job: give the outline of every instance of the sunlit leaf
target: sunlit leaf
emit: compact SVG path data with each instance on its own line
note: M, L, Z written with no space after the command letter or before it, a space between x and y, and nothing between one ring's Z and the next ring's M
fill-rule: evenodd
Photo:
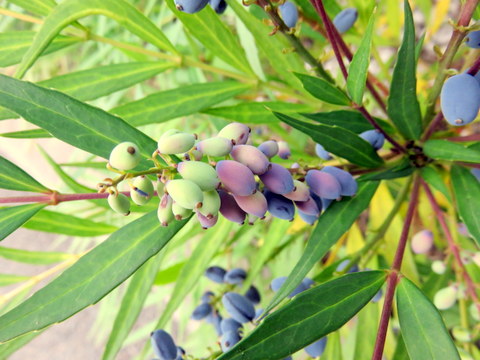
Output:
M0 156L0 188L12 190L34 192L49 192L50 190L43 186L26 172L11 162L4 158Z

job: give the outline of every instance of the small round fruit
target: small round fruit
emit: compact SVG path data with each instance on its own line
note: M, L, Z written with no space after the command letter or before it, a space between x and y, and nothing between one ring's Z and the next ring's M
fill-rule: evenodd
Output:
M192 14L198 12L204 8L208 3L208 0L175 0L175 5L177 9L178 10L187 13Z
M219 178L225 188L226 189L233 194L243 196L247 196L253 194L256 190L256 184L254 175L248 167L234 160L220 160L215 167Z
M315 147L315 151L317 156L324 160L331 160L332 158L332 157L325 149L322 145L317 143Z
M255 317L255 310L253 305L248 299L241 295L237 293L231 292L226 292L222 298L222 302L224 306L226 311L232 316L232 318L241 323L246 323L252 321Z
M326 172L317 170L308 170L306 177L306 181L312 191L317 195L322 198L331 199L336 199L340 198L342 190L341 186L336 177Z
M175 360L177 356L177 348L171 336L166 331L162 330L157 330L151 333L151 342L154 352L156 356L163 360Z
M214 11L218 14L223 14L225 11L227 7L227 4L225 0L209 0L210 5Z
M176 132L167 136L163 136L159 138L158 145L158 151L162 154L178 154L188 152L194 146L195 140L195 136L192 134L180 132Z
M202 207L203 195L202 191L198 185L191 181L182 179L175 179L167 182L165 189L175 202L181 206L186 209L197 209Z
M233 145L231 140L224 137L211 137L201 141L196 144L196 149L205 155L215 157L222 157L228 155L232 149Z
M411 244L412 251L417 254L424 254L426 253L432 248L433 244L433 233L429 230L423 230L417 233L412 237Z
M249 168L254 174L258 175L262 175L267 171L270 166L270 162L269 160L262 151L255 147L250 145L237 145L233 147L230 155L234 160L243 164Z
M261 180L267 189L274 193L279 194L286 194L291 193L294 189L294 182L292 176L288 170L279 164L271 163L271 166L269 170L263 174L259 176Z
M466 73L451 76L443 85L441 93L441 107L444 117L451 125L458 126L466 125L474 120L477 116L480 106L480 84L474 77Z
M343 10L334 17L333 24L339 33L343 33L347 31L353 26L357 19L358 15L358 11L354 8L348 8Z
M189 180L195 183L199 186L202 191L207 191L216 189L219 185L220 181L214 168L210 165L206 163L198 161L186 161L178 163L177 170L180 174L185 180Z
M434 301L433 301L436 307L440 310L444 310L448 309L454 305L456 303L458 290L455 286L448 286L448 287L440 289L435 295L434 297Z
M112 209L113 210L118 213L126 216L130 214L130 201L128 197L121 193L117 193L119 194L110 194L108 197L108 201L109 205Z
M278 143L274 140L269 140L259 145L258 148L261 151L269 158L273 157L278 153L279 149Z
M229 124L223 128L219 131L218 136L226 138L232 141L234 145L239 145L244 144L247 142L251 129L246 125L238 122L234 122Z
M109 158L109 164L114 168L121 170L129 170L135 167L140 163L141 159L141 155L137 146L137 145L131 142L122 142L116 146L112 151Z
M290 28L291 28L295 27L298 20L298 11L296 7L292 2L288 1L285 2L285 3L279 6L280 14L285 24L286 25Z
M152 197L154 193L154 187L152 183L147 176L143 175L135 178L133 182L133 187L130 192L131 197L133 202L138 205L143 205L147 203Z
M471 48L479 49L480 47L480 31L471 31L473 32L469 32L465 38L466 45Z

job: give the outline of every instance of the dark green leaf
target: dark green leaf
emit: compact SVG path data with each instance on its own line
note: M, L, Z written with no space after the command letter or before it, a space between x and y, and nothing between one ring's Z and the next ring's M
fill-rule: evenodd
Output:
M251 85L232 81L222 81L182 86L176 89L159 92L148 96L142 99L122 105L109 111L120 116L129 123L135 126L161 122L187 115L190 115L224 101L251 88Z
M279 121L272 113L271 110L287 114L293 114L304 111L308 111L312 108L308 105L282 102L245 102L233 106L219 107L212 108L202 111L203 113L244 123L257 124L266 124Z
M324 112L309 114L301 113L301 115L305 117L323 124L332 126L336 125L347 129L357 134L369 130L373 130L374 128L365 118L361 113L354 111L340 110L338 111ZM387 133L394 133L394 128L386 121L378 118L374 118Z
M348 70L347 87L349 93L353 101L357 104L363 104L363 94L365 89L370 61L371 48L372 44L372 35L374 27L375 15L374 12L371 16L366 29L359 46L353 57Z
M480 195L480 183L470 171L460 166L454 165L451 171L451 178L457 205L459 214L466 226L469 232L477 242L480 245Z
M138 317L149 294L159 267L163 259L165 250L150 259L137 270L131 279L123 297L121 305L113 324L112 329L103 354L102 359L107 360L114 359L120 350L123 343Z
M74 216L46 210L40 211L22 226L28 229L53 233L63 234L73 236L97 236L111 233L119 229L117 227L102 223L96 222L86 219L79 218Z
M298 73L294 74L299 78L303 85L306 90L315 97L321 100L331 104L339 105L343 105L347 106L350 105L350 100L344 92L334 85L333 85L325 80L307 75Z
M285 282L271 301L265 311L267 313L295 289L313 267L351 226L357 218L368 206L378 186L378 182L365 182L360 184L356 197L341 200L341 201L332 203L326 212L321 215L315 228L311 235L302 255L298 261Z
M358 316L357 328L354 355L353 359L369 359L374 351L374 347L379 324L379 303L369 303L361 310Z
M416 46L415 47L415 60L417 64L421 54L425 38L426 34L426 32L424 32L417 42Z
M0 257L13 261L30 264L40 265L46 265L56 263L70 259L73 255L60 252L29 251L7 247L0 247Z
M156 142L121 119L110 114L98 108L88 105L57 91L43 88L37 85L8 77L0 74L0 105L5 107L17 113L28 121L50 132L55 137L81 149L102 157L108 158L111 151L117 144L123 141L131 141L137 144L141 152L145 157L149 157L156 148Z
M6 159L0 156L0 188L12 190L34 192L49 192L50 190L45 187L38 182L24 171L14 164Z
M0 241L4 239L14 231L21 226L41 209L47 205L43 204L28 204L12 207L0 208Z
M442 320L440 313L424 294L412 282L403 277L398 286L396 293L400 326L406 347L411 360L451 360L460 359L458 352Z
M45 20L35 37L31 46L24 56L16 72L16 77L21 78L51 42L66 26L79 19L88 16L101 14L111 18L116 21L126 29L159 48L165 50L176 53L176 50L160 29L154 25L151 21L133 6L124 0L66 0L54 8Z
M386 274L382 271L368 271L346 275L313 288L298 295L289 303L270 315L251 333L229 351L220 356L217 360L235 360L246 359L250 360L281 359L301 349L318 339L339 328L355 315L376 293L385 281Z
M412 165L408 159L403 159L397 164L385 170L380 171L363 175L358 178L357 181L364 181L379 180L392 179L404 177L411 175L415 171L415 167Z
M422 177L428 184L432 186L437 190L441 192L448 200L452 200L451 199L450 193L438 169L434 166L429 166L421 169L420 173Z
M422 125L420 107L416 95L416 70L415 47L415 31L413 19L409 3L405 0L404 4L405 14L405 25L403 42L399 50L396 64L394 69L388 101L388 114L401 134L408 139L419 139L422 131Z
M23 139L45 138L50 138L53 136L45 130L43 129L30 129L32 130L27 130L12 132L0 134L0 136L8 138ZM12 118L16 118L16 114L15 113Z
M477 163L480 163L480 151L475 150L464 146L458 143L452 142L445 140L429 140L425 142L423 149L426 155L433 159L437 160L458 161Z
M205 46L210 51L221 59L227 64L242 72L252 75L254 74L246 58L245 53L238 40L226 25L222 18L218 16L210 6L205 7L203 10L194 14L189 14L177 10L173 0L168 0L167 4L174 14L183 24L185 28Z
M383 161L370 144L349 130L336 126L332 126L321 124L312 124L302 121L297 120L284 114L274 112L275 116L282 121L308 135L317 143L321 144L327 151L344 158L355 164L371 168L380 166Z
M159 252L185 223L185 221L174 222L164 229L160 226L156 212L152 212L133 222L114 233L109 238L82 257L73 265L58 277L15 308L0 317L0 342L7 341L29 332L42 329L50 325L64 320L88 306L97 302L126 279L151 257Z

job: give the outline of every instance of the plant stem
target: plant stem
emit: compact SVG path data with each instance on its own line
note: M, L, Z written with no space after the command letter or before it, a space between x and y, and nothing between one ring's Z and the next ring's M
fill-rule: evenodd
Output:
M0 8L0 14L3 15L18 19L23 21L40 24L44 22L40 19L27 15L15 12L5 8Z
M431 123L430 121L430 123L426 129L421 139L422 142L428 140L438 127L442 121L443 119L443 113L440 111L435 117Z
M467 292L476 305L476 306L480 312L480 302L476 292L474 283L463 264L460 253L460 250L453 238L449 228L447 224L443 213L430 188L426 182L422 178L421 182L431 206L447 240L449 251L453 254L459 273L459 278L464 279L467 287Z
M480 134L471 134L473 135L462 136L445 138L445 140L451 141L454 142L469 142L480 141Z
M383 353L390 316L391 314L394 294L396 286L399 279L399 274L410 229L418 202L420 179L418 175L415 175L411 196L405 220L400 238L395 255L391 270L387 278L387 285L384 304L383 307L379 327L377 334L372 360L381 360Z
M478 57L474 64L472 66L468 71L467 73L473 76L475 76L478 72L480 69L480 57Z
M447 75L445 71L450 67L454 57L465 35L465 31L463 28L469 25L474 11L480 0L468 0L463 6L460 13L457 24L455 26L453 32L446 49L440 61L435 80L427 100L427 106L423 121L424 125L427 125L431 120L434 113L436 101L440 93L445 79Z
M51 205L55 205L61 202L70 201L84 200L101 199L109 197L109 193L89 193L67 194L52 193L51 195L32 195L12 197L0 197L0 204L17 203L46 203ZM130 192L120 192L126 196L130 196Z

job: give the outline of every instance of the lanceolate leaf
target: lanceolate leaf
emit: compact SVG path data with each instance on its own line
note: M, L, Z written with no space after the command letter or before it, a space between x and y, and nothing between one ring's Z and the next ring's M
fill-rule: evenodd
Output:
M357 181L364 181L379 180L392 179L409 176L415 171L415 167L412 165L408 159L402 159L396 164L387 169L376 172L363 175L358 178L357 177Z
M55 137L81 149L102 157L108 158L111 151L118 143L125 141L131 141L137 144L141 152L145 157L149 157L156 148L156 142L121 119L93 106L88 105L57 91L43 88L37 85L8 77L0 74L0 105L14 111L30 122L48 131Z
M293 291L304 278L312 268L350 227L361 213L367 208L378 186L378 182L366 182L360 184L356 196L352 198L346 198L338 202L331 204L327 211L321 215L315 228L311 235L302 255L284 283L265 310L265 314L281 302L285 297Z
M369 130L373 130L374 128L365 118L361 113L355 111L341 110L337 110L339 111L323 112L310 114L302 113L300 114L305 117L323 124L332 126L336 125L347 129L357 134ZM395 130L387 121L376 118L375 119L387 133L393 133Z
M375 13L371 15L371 16L366 30L358 49L354 55L348 70L347 88L352 99L356 104L362 104L363 100L363 95L366 84L370 59L372 40L372 35L374 27Z
M50 190L45 187L38 182L24 171L14 164L6 159L0 156L0 188L12 190L24 191L33 192L49 192Z
M229 351L220 356L217 360L234 360L247 359L252 360L281 359L303 348L318 339L339 328L355 315L376 293L385 281L386 274L381 271L368 271L346 275L313 288L298 295L289 303L269 316L248 336L236 345Z
M132 274L151 257L158 253L185 223L185 221L174 222L165 228L161 227L155 212L148 214L124 227L113 234L106 240L81 258L57 278L12 310L0 317L0 342L8 341L26 333L43 328L66 319L84 308L97 302Z
M246 102L231 106L219 107L212 108L202 111L203 113L245 123L264 124L278 122L278 119L272 114L272 110L286 114L293 114L304 111L308 111L312 108L308 105L282 102Z
M451 200L450 192L447 187L438 169L434 166L430 166L421 168L420 173L422 177L426 182L437 190L441 192L448 200Z
M451 178L457 205L459 214L466 226L469 232L480 246L480 200L480 183L469 170L456 165L452 167Z
M253 72L249 65L243 49L237 39L226 25L222 18L218 16L210 6L205 7L203 10L194 14L189 14L177 10L174 1L170 0L166 2L174 14L183 24L189 31L196 38L208 49L226 63L238 70L245 73L253 75Z
M31 333L24 335L6 343L0 344L0 360L7 360L9 357L11 355L18 350L34 339L36 337L43 333L41 331L39 332Z
M133 275L127 288L113 325L111 332L102 357L103 360L114 359L121 348L123 343L138 317L142 309L146 299L151 289L159 267L163 259L165 250L150 259Z
M425 154L433 159L438 160L459 161L476 163L480 163L480 151L466 147L462 146L461 144L452 142L445 140L428 140L423 147Z
M451 337L450 337L439 312L426 296L413 283L404 277L399 284L396 293L401 332L409 355L411 360L460 360L460 357Z
M388 114L401 134L408 139L419 139L422 131L422 125L420 109L416 94L416 70L415 47L415 31L412 14L408 1L405 0L405 25L403 41L398 53L398 56L393 75L388 102Z
M102 223L96 222L86 219L79 218L74 216L46 210L42 210L23 225L24 228L40 231L76 236L97 236L111 233L119 229L117 227Z
M221 81L223 82L203 83L186 86L182 86L176 89L155 93L144 98L115 108L109 111L122 117L129 123L135 126L161 122L187 115L193 114L201 110L204 110L214 105L222 102L249 89L251 85L241 83L233 81Z
M312 124L302 121L297 120L284 114L274 112L274 115L280 120L310 136L316 142L322 145L327 151L344 158L353 163L370 168L380 166L383 161L378 155L370 144L349 130L336 126L332 126L321 124Z
M0 241L4 239L14 231L25 223L29 219L37 213L41 209L47 205L44 204L30 204L17 206L12 207L0 208Z
M327 81L319 78L310 76L305 74L295 73L298 79L299 78L303 85L306 90L315 97L321 100L331 104L340 105L350 105L350 100L346 94L341 90Z
M157 27L146 17L133 6L124 0L66 0L54 8L45 20L39 31L35 37L32 45L23 58L16 73L16 77L22 77L50 43L60 32L66 26L79 19L88 16L101 14L111 18L131 32L160 49L176 53L176 50L160 29Z
M8 274L0 274L0 286L5 286L18 283L21 282L23 282L31 278L27 276L16 275Z
M58 4L53 0L7 0L7 1L16 5L22 8L31 12L31 13L45 16Z
M53 136L45 130L43 129L30 129L32 130L27 130L12 132L0 134L0 136L8 138L21 139L47 138L51 138ZM9 118L15 118L17 114L12 114L14 115L13 116Z
M56 263L69 259L73 256L70 254L58 252L29 251L7 247L0 247L0 257L13 261L30 264L34 264L36 265L40 264L45 265Z

